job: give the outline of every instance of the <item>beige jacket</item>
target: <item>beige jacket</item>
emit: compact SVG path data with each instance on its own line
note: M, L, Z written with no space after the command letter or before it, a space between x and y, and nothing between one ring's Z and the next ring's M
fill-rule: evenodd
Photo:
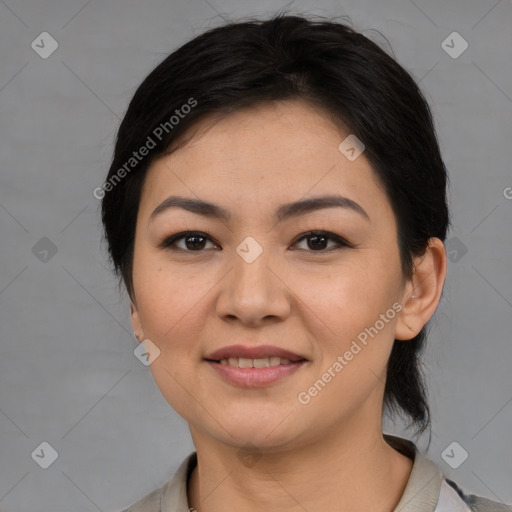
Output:
M489 499L471 494L466 494L452 481L446 478L436 464L421 454L414 443L408 440L387 434L383 434L386 441L397 450L414 460L413 468L401 499L393 512L512 512L512 507ZM187 497L187 481L190 474L197 463L197 458L195 450L184 460L169 481L122 512L193 512L194 509L189 508Z

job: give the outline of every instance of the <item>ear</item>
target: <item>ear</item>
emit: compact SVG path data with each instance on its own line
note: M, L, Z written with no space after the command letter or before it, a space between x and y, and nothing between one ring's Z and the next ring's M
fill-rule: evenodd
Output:
M440 301L445 280L447 267L446 251L443 242L438 238L431 238L425 254L414 259L413 275L406 281L401 300L402 307L395 326L395 339L402 340L409 340L416 336L434 313Z
M132 301L130 306L131 312L131 322L134 333L139 342L141 342L145 339L139 312L136 304Z

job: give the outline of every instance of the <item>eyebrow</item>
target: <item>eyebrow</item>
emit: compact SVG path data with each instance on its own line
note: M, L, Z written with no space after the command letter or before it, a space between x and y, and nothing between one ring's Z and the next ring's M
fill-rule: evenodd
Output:
M277 223L283 222L293 217L301 216L314 211L327 208L339 207L351 210L357 213L370 222L369 216L362 206L353 200L349 198L339 195L328 195L324 196L315 197L281 205L276 210L274 214L274 218ZM229 211L217 205L202 200L189 198L180 196L170 196L157 206L150 216L150 221L163 212L171 208L177 207L191 212L203 216L226 221L231 220L231 215Z

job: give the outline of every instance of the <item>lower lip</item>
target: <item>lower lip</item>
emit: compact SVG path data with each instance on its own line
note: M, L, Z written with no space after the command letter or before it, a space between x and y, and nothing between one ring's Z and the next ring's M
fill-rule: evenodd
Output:
M285 377L289 376L298 370L307 361L302 361L273 367L255 368L240 368L222 364L212 361L206 361L209 365L225 379L231 383L244 387L261 387L269 385Z

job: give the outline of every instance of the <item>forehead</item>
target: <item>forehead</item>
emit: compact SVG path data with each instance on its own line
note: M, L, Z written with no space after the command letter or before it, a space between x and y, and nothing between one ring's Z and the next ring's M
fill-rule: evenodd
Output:
M367 211L373 209L389 210L390 206L375 174L364 154L351 161L339 150L339 145L350 133L344 131L320 110L300 101L267 102L253 108L240 110L228 115L207 117L194 125L183 138L187 142L174 152L153 162L148 171L144 185L141 203L141 213L146 215L171 193L196 197L243 211L250 207L252 212L304 197L329 193L340 193L368 206ZM385 212L374 211L380 215Z
M225 115L215 114L204 118L183 135L187 141L183 147L174 153L173 163L177 164L181 161L193 162L197 159L207 159L213 164L219 162L227 169L231 161L238 167L239 173L245 169L256 171L262 175L265 171L264 163L271 161L282 164L266 170L270 174L276 175L284 167L294 166L296 174L311 167L306 165L311 157L318 159L320 153L324 153L324 161L337 152L338 145L346 135L321 111L302 101L296 100L266 102Z

